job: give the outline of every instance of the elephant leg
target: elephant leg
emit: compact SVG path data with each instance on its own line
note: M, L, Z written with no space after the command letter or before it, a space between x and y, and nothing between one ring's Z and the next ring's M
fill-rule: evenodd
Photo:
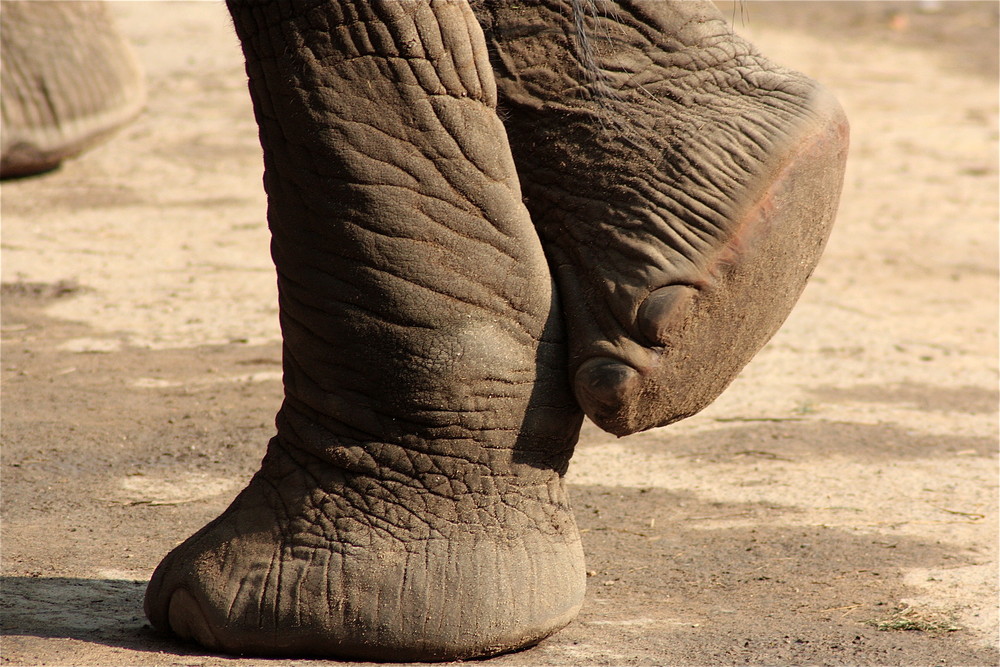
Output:
M669 423L697 412L717 396L782 324L819 258L836 212L848 142L847 122L835 99L807 77L774 65L736 35L710 3L651 0L541 0L533 4L480 0L475 6L490 45L510 141L526 199L559 288L568 324L574 392L589 417L605 430L622 435Z
M145 90L138 62L130 47L118 31L104 3L71 1L33 2L3 0L0 5L0 114L4 131L0 140L0 178L26 176L55 168L63 161L100 142L139 113L145 100Z
M153 625L217 650L242 654L307 655L402 661L460 659L509 651L534 643L572 620L582 602L585 576L579 537L562 481L583 418L567 381L565 336L543 250L522 202L515 168L496 109L496 90L481 30L466 3L386 0L248 3L231 0L230 9L246 57L250 90L262 142L273 256L278 273L286 397L260 470L224 513L171 552L158 567L147 589L146 611Z

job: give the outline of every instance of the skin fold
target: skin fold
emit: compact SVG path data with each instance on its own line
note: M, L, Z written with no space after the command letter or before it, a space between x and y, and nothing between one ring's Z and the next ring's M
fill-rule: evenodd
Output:
M261 140L283 337L285 398L260 470L226 512L172 551L155 571L146 594L146 613L154 625L215 650L244 654L307 655L398 661L481 657L530 646L570 622L583 602L584 556L563 480L584 413L618 435L677 420L714 398L783 321L818 258L837 204L847 127L836 103L811 80L773 65L732 34L708 4L659 2L387 0L281 0L265 3L228 2L242 46Z

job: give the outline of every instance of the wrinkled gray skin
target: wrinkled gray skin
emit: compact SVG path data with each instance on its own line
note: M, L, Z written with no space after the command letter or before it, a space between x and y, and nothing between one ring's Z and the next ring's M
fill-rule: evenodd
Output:
M226 512L167 555L147 589L146 612L154 625L214 649L245 654L315 655L386 660L442 660L485 656L529 646L573 620L583 600L585 573L580 541L563 482L584 413L613 434L627 434L689 416L715 398L784 320L819 256L836 209L847 143L847 124L836 102L813 81L773 64L736 36L710 5L692 2L573 0L506 1L286 0L261 6L229 0L243 50L262 144L283 331L285 400L260 470Z
M0 118L3 122L0 137L0 178L32 175L55 168L63 161L100 142L140 112L145 100L145 89L139 64L132 50L118 31L104 3L68 1L19 1L3 0L0 4Z

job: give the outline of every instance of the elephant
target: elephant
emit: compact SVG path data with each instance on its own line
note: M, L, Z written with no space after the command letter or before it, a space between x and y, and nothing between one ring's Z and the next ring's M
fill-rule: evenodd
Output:
M818 82L775 64L737 35L710 2L653 0L226 0L243 52L263 156L268 225L278 284L284 395L260 468L224 512L170 552L157 567L146 590L145 613L154 627L213 650L240 654L398 661L475 659L530 647L571 622L583 604L587 569L564 478L585 416L616 437L662 426L696 413L719 395L786 319L822 252L837 210L848 145L848 123L838 102Z
M66 1L36 2L4 0L0 4L0 115L3 131L0 141L0 178L21 177L45 172L107 138L141 111L145 102L145 87L142 72L133 50L118 30L105 3Z

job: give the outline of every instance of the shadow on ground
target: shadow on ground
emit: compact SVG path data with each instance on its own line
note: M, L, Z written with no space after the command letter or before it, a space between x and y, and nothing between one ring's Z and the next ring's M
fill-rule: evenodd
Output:
M564 659L576 652L602 664L721 664L982 665L998 663L996 650L975 642L946 611L916 613L900 601L917 593L903 582L905 572L912 568L961 567L971 561L954 545L910 538L857 533L820 525L795 527L768 524L771 508L765 504L706 503L689 494L662 490L587 486L572 489L588 562L588 596L580 620L538 648L534 658L541 663ZM729 519L749 522L751 526L702 527L706 520Z
M2 593L0 630L9 642L11 637L23 636L72 639L145 651L169 650L176 651L177 647L157 635L149 626L142 614L142 603L146 582L133 580L95 579L68 577L30 577L0 576L0 589Z

